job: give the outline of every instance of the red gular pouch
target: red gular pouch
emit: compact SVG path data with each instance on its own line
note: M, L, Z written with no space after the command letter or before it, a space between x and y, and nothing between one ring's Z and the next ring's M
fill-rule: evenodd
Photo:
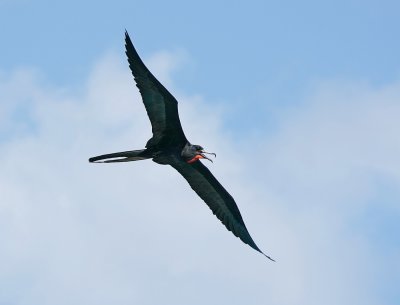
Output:
M187 163L188 163L190 164L195 162L200 159L204 159L205 158L201 155L199 154L197 155L193 158L187 161Z

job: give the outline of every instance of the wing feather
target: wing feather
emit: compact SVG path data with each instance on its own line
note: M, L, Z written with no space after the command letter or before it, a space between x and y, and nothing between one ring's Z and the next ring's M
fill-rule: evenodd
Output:
M179 119L178 108L178 103L171 93L161 84L147 68L136 51L127 32L125 32L126 53L128 58L129 66L132 72L134 79L142 97L145 108L151 123L153 136L145 147L154 146L164 146L185 144L187 141L185 136Z
M185 162L177 156L170 156L162 162L167 163L176 169L187 181L191 187L209 207L213 213L225 226L229 230L237 237L254 249L261 253L271 260L274 260L263 253L254 242L246 227L240 212L233 198L210 172L208 168L199 161L189 164Z

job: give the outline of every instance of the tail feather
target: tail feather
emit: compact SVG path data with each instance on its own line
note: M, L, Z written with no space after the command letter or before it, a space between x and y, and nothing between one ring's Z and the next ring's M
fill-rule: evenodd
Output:
M125 162L143 160L147 159L152 157L146 149L141 149L143 150L136 150L121 152L106 154L97 156L90 158L89 157L89 162L96 163L104 163L121 162Z

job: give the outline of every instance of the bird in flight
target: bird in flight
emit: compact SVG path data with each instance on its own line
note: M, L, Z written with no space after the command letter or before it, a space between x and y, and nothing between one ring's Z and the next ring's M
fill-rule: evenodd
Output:
M169 165L176 169L187 181L191 187L208 206L225 227L245 243L271 260L275 261L259 249L248 232L239 210L233 198L199 159L206 159L212 161L208 156L212 155L216 157L215 153L206 152L201 145L192 145L187 139L183 131L179 118L177 101L173 96L154 76L147 68L136 51L127 32L125 32L125 41L126 53L131 71L142 98L146 110L152 126L152 136L147 142L145 149L120 152L102 155L90 158L88 162L101 163L125 162L151 159L158 164Z

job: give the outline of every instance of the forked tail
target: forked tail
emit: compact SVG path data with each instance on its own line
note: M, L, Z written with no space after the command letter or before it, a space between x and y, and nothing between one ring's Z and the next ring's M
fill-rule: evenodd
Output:
M89 162L96 163L104 163L121 162L125 162L143 160L147 159L152 158L151 154L145 149L141 149L143 150L136 150L121 152L119 152L97 156L93 157L89 159Z

